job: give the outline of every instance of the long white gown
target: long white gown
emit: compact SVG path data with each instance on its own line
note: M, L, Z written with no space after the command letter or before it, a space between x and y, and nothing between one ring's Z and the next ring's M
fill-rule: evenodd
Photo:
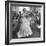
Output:
M28 21L24 16L21 20L22 22L19 32L17 33L18 37L23 37L27 36L32 35L32 31L30 25L30 21Z

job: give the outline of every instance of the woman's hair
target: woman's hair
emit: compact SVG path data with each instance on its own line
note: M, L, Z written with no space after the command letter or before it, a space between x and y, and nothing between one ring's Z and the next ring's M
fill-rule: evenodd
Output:
M26 10L26 8L23 8L23 12L27 11Z

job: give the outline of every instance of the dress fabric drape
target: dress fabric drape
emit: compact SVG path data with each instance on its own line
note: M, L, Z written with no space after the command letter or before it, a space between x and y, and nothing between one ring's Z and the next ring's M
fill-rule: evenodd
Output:
M32 31L30 26L30 22L24 17L21 19L22 23L20 27L20 29L18 33L18 37L23 37L27 36L32 35Z

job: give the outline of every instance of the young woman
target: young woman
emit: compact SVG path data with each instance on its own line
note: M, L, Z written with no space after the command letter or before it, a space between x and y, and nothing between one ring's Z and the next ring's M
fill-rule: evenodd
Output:
M30 25L31 17L30 17L25 13L27 12L25 8L23 10L23 14L21 16L23 17L19 20L22 22L20 28L19 32L17 33L18 37L25 37L31 35L32 35L32 31ZM27 17L26 18L26 16L27 16Z

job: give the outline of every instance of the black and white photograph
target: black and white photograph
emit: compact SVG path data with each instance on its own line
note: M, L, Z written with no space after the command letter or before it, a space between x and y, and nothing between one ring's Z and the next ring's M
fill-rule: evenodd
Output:
M45 38L44 40L45 34L44 36L45 30L44 26L45 28L45 18L44 20L45 16L45 8L44 10L45 5L44 7L45 3L33 2L20 2L12 1L14 2L10 1L12 2L8 1L10 2L6 1L5 4L5 9L7 10L5 10L6 24L6 32L5 30L6 35L5 33L6 41L5 40L6 44L10 44L11 43L12 44L13 43L17 44L15 43L29 43L27 42L32 43L33 43L37 42L35 43L40 42L44 42Z

